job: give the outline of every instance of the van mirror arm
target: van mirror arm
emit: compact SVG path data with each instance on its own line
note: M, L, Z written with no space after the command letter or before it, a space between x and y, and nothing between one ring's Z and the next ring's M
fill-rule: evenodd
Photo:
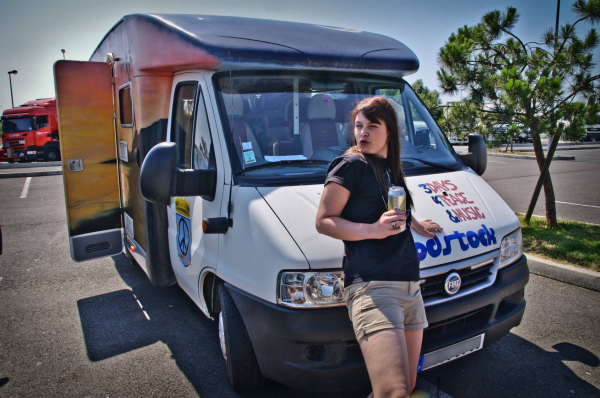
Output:
M231 177L229 193L228 208L227 217L210 218L206 218L202 221L203 232L207 234L223 234L227 233L228 229L233 226L233 220L231 217L232 203L231 203L233 180L233 174L232 172Z
M187 169L175 168L173 172L171 192L171 196L213 196L216 180L216 171L209 169L205 170L195 169Z

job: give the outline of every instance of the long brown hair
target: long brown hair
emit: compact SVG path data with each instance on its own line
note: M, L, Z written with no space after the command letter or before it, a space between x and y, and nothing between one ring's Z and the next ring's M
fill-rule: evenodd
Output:
M401 151L400 136L400 132L397 113L388 100L382 97L369 97L360 101L353 110L350 116L351 123L354 124L359 113L362 113L370 122L379 124L383 121L387 128L388 138L387 158L390 168L390 180L391 184L404 187L406 192L407 211L414 206L410 192L406 186L405 175L402 169L400 155ZM377 181L383 192L387 192L389 187L384 177L385 171L375 159L373 155L363 153L359 148L357 144L354 129L351 135L351 147L344 153L357 153L363 156L373 171Z

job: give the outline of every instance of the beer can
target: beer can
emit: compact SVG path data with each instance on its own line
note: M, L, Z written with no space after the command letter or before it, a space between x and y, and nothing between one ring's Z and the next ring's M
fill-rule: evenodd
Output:
M396 209L406 211L406 196L405 191L403 187L391 186L388 192L388 210Z
M396 186L391 186L388 191L388 210L396 209L399 210L406 211L406 194L404 188ZM403 232L405 229L407 225L403 224L399 227Z

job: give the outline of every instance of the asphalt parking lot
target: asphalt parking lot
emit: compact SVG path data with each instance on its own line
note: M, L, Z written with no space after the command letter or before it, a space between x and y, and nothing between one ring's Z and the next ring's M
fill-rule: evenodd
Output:
M309 394L272 382L253 392L238 395L229 388L219 347L216 323L204 317L189 298L176 286L159 289L152 286L141 269L122 256L74 264L69 255L61 176L32 177L24 197L25 178L0 179L0 223L3 227L4 251L0 261L0 395L25 397L140 396L181 397L365 397L370 391L363 390L332 394ZM501 397L512 396L535 397L565 396L596 397L600 395L600 293L532 275L526 290L527 309L522 324L497 343L479 352L423 373L420 378L453 397Z
M551 163L550 172L556 197L557 217L564 219L596 224L600 224L600 143L594 143L585 144L586 149L568 149L569 147L580 148L576 146L559 146L557 153L575 157L575 160L555 160ZM525 213L528 208L533 192L539 176L539 169L535 160L495 156L488 156L488 167L482 177L507 203L514 211ZM533 214L545 217L545 210L544 193L542 189ZM532 151L532 144L517 144L514 149L521 151ZM468 148L464 146L454 147L459 152L464 152Z

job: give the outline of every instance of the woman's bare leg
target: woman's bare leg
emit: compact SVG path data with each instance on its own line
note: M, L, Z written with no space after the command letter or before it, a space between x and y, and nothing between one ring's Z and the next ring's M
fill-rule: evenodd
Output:
M359 343L367 368L370 380L372 385L374 398L394 398L407 397L411 390L411 377L409 355L404 329L386 329L369 334L362 338ZM415 363L415 378L417 363Z
M405 331L405 338L407 347L408 355L408 360L410 376L410 386L409 393L413 391L416 385L417 373L418 364L419 360L423 337L423 329L418 330L410 331Z

